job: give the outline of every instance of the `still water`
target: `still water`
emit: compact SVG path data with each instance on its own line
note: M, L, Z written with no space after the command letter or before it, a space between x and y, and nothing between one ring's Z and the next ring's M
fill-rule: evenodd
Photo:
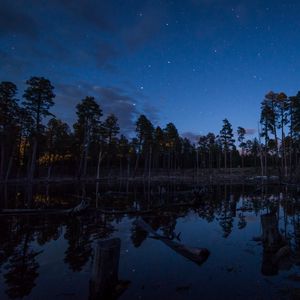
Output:
M59 209L72 207L80 202L82 198L89 199L91 207L98 207L79 216L72 216L62 213L42 213L0 216L0 299L94 299L94 292L91 282L95 279L93 271L99 264L95 257L99 243L113 238L120 239L120 250L115 252L113 260L118 261L115 269L116 283L111 295L96 299L280 299L300 299L300 196L296 191L274 186L207 186L203 194L199 195L199 190L193 186L172 183L147 185L111 184L103 183L100 188L92 184L85 185L75 184L26 187L22 186L1 186L1 208L26 208ZM136 221L141 218L159 234L186 246L192 246L209 249L210 255L202 264L196 264L138 226ZM97 270L103 275L105 266L101 265ZM143 211L143 215L131 213L136 210ZM96 189L99 195L96 201ZM267 223L262 224L264 217Z

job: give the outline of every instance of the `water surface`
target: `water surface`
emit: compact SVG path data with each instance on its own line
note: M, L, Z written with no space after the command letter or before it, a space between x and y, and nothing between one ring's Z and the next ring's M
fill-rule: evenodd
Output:
M95 264L95 253L98 242L116 238L121 240L118 271L119 291L118 299L295 299L299 298L300 260L300 201L297 192L274 186L207 186L204 196L198 197L198 187L172 183L157 185L139 184L131 185L126 183L116 184L103 183L97 191L100 195L96 201L96 186L92 184L84 185L78 184L25 187L21 186L1 186L1 208L69 208L79 203L83 197L90 199L90 205L106 212L94 211L78 216L68 216L64 214L44 214L0 216L0 277L0 299L86 299L94 297L91 285L93 264ZM210 256L201 266L172 250L161 241L154 238L135 224L136 219L141 217L157 232L185 245L207 248L210 252ZM267 214L274 216L278 223L271 230L278 230L281 240L271 248L261 241L262 231L261 217ZM287 244L292 251L275 262L274 255ZM134 210L142 210L148 212L141 216L129 213ZM118 213L106 213L112 209L117 209ZM121 214L122 210L128 213Z

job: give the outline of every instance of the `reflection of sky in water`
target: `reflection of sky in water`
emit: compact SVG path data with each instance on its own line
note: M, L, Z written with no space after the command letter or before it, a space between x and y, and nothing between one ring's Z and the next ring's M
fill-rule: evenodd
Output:
M43 226L43 220L35 226L33 221L31 230L35 230L35 240L30 243L30 249L37 251L44 251L35 258L39 265L38 271L39 275L35 281L36 286L32 290L28 299L87 299L89 291L89 282L92 264L91 255L88 253L80 271L75 272L70 269L70 261L76 264L76 256L81 248L76 248L80 243L78 239L86 246L93 248L93 244L96 240L95 235L103 231L103 226L112 226L116 229L112 232L111 237L119 237L121 241L121 249L119 271L119 279L132 281L129 287L119 299L226 299L239 298L246 299L261 298L266 299L283 297L285 290L295 285L291 280L287 280L287 276L299 272L299 267L294 265L289 271L280 270L277 276L269 277L263 276L261 271L263 247L260 242L253 241L253 237L261 236L260 214L268 211L263 207L256 212L239 210L243 204L242 198L235 197L239 201L234 205L229 206L233 200L214 199L215 203L219 201L222 205L215 206L214 219L210 222L202 218L194 211L188 209L180 212L180 217L174 218L176 222L175 233L180 233L181 243L191 246L202 247L209 249L211 253L207 261L200 266L188 260L174 251L158 240L147 237L138 248L134 246L132 240L132 223L136 217L107 218L105 225L101 224L99 217L77 217L74 222L63 218L56 222L59 233L54 240L50 237L43 246L37 242L38 230L46 230L48 225ZM231 232L224 238L224 232L220 224L224 215L224 208L232 224ZM287 233L293 234L292 220L296 220L295 210L289 209L290 214L287 218ZM5 279L1 278L0 289L0 299L7 299ZM280 230L284 230L284 211L281 207L279 224ZM2 266L0 276L6 274L8 266L7 262ZM161 220L166 226L165 217L161 215L160 219L148 219L150 223ZM246 222L246 226L240 229L241 215ZM47 223L51 227L51 217L46 217ZM89 234L89 229L93 232L87 240L83 239ZM66 254L69 248L70 257L66 262ZM74 243L70 253L70 237ZM247 206L251 208L251 198L247 202Z

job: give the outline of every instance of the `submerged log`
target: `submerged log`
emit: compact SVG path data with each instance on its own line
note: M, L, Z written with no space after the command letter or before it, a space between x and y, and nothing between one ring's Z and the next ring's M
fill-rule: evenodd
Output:
M89 201L85 199L83 199L78 205L73 208L72 208L68 210L67 209L67 213L68 213L72 215L77 215L85 211L86 211L89 206Z
M136 224L149 233L151 233L155 239L161 240L161 241L173 250L179 254L200 265L205 262L210 254L209 250L205 248L191 247L181 244L159 234L151 228L151 226L141 219L140 219L136 221Z

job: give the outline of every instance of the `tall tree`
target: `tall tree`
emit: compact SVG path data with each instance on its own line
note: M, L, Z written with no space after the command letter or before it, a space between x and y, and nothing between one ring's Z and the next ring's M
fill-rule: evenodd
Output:
M78 177L86 176L87 172L87 165L89 152L91 143L97 139L97 134L99 131L100 119L102 115L102 111L100 107L93 97L86 96L76 107L77 111L76 112L78 118L76 123L73 125L75 132L75 136L79 144L80 150L80 161L78 173Z
M31 181L33 178L35 170L39 138L44 127L42 124L43 117L54 116L49 110L54 105L54 101L55 95L53 92L54 88L49 80L43 77L32 77L26 81L27 87L23 96L24 98L23 104L27 111L31 114L34 121L34 126L32 134L32 153L29 171L28 174L28 179Z
M153 142L154 128L151 122L145 115L141 115L138 119L136 123L136 130L137 136L139 143L138 152L135 169L138 169L137 168L139 164L139 159L142 155L144 159L144 171L146 171L148 165L148 170L150 173L151 164L152 146Z
M276 150L276 159L278 162L278 143L277 132L276 128L277 118L275 110L275 104L277 96L274 92L273 93L272 91L267 94L266 94L264 99L261 104L261 111L260 122L262 126L262 129L260 135L265 138L264 153L264 163L265 175L267 175L268 165L268 155L269 149L270 135L273 134L275 138Z
M246 130L242 127L238 127L237 131L238 135L238 138L239 146L241 149L242 164L242 168L244 168L244 152L246 144L245 142L245 138Z
M176 127L173 123L168 123L164 129L166 147L168 155L168 169L175 168L177 168L176 167L178 163L178 154L181 146L180 144L180 140L177 128Z
M56 118L51 118L47 124L46 135L47 148L46 151L46 156L48 167L48 178L50 178L52 168L54 163L60 161L64 161L69 151L70 146L70 138L71 132L68 124Z
M223 126L220 132L220 138L222 145L224 153L224 167L226 170L227 166L227 155L229 151L231 154L231 151L234 145L235 140L234 140L233 136L233 131L231 123L229 122L227 118L226 117L223 121Z
M290 126L289 130L290 140L291 145L290 146L291 151L290 152L290 159L289 163L290 167L290 172L292 172L292 165L297 166L298 164L298 160L300 136L300 92L298 92L296 96L293 96L289 97L289 112ZM291 162L294 160L294 163Z
M116 155L115 151L116 145L116 138L120 131L120 128L118 124L118 120L116 116L113 114L109 114L103 123L103 127L106 133L108 148L108 156L107 163L108 167L110 167L111 159L113 155Z
M0 149L1 153L0 160L0 180L4 178L5 172L7 165L9 153L13 151L14 146L16 138L16 133L18 122L18 118L17 120L19 106L18 105L18 101L16 98L17 88L15 84L11 82L1 82L0 85Z
M278 116L278 125L277 123L278 129L282 130L281 131L281 167L283 171L284 169L284 175L287 176L287 165L286 148L285 139L286 141L285 133L284 128L285 130L285 127L288 123L288 118L289 104L287 95L282 92L277 95L276 108L276 112Z

